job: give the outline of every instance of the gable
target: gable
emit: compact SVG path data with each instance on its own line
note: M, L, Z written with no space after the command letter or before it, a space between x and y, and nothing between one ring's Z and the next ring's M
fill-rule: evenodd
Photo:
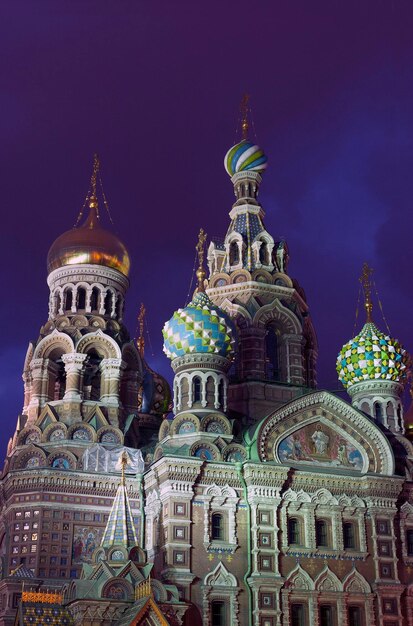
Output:
M327 392L323 391L308 394L291 402L268 416L258 426L255 438L256 454L261 461L282 463L297 467L304 466L341 469L364 473L369 472L390 475L394 473L394 456L390 443L375 423L364 414L342 400Z

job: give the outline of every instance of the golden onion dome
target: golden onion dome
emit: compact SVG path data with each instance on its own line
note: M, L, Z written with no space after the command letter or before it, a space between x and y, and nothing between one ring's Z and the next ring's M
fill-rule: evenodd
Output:
M130 259L127 249L117 236L101 226L97 206L98 208L96 197L91 196L89 206L89 213L85 221L82 225L65 232L56 239L50 248L47 259L48 273L63 266L85 264L99 265L116 269L127 277L130 269Z

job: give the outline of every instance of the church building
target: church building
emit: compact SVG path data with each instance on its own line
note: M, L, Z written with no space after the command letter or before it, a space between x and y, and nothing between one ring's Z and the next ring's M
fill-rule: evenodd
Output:
M235 194L224 239L209 241L201 228L198 244L197 286L190 302L173 313L163 328L164 350L173 367L173 387L145 361L143 332L136 342L122 322L129 283L130 256L121 240L102 225L99 160L95 157L90 194L76 226L58 237L48 252L49 312L36 340L30 341L23 367L24 401L7 453L0 481L0 626L55 624L85 626L413 626L413 445L413 411L404 411L403 396L412 360L401 344L375 324L370 267L364 265L361 279L366 321L339 352L336 372L350 399L317 388L317 340L304 290L288 269L289 254L286 240L278 241L265 229L265 213L258 198L268 159L249 134L248 111L245 106L241 141L229 149L223 161Z

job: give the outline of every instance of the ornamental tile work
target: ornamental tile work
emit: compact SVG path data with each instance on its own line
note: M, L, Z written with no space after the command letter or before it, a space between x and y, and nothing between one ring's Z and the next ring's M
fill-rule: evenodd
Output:
M343 346L337 360L337 371L341 382L347 388L356 383L368 380L385 380L397 382L403 381L406 377L410 359L408 354L398 341L381 332L372 322L365 324L360 333L352 340Z
M259 146L248 140L244 140L233 146L227 153L224 160L225 169L230 176L232 176L241 171L250 171L261 172L267 168L267 158L266 156Z
M207 295L203 293L197 293L188 306L175 312L173 316L165 325L163 330L164 342L164 352L171 359L193 353L214 353L224 356L229 356L233 350L235 338L231 323L225 314L213 304Z

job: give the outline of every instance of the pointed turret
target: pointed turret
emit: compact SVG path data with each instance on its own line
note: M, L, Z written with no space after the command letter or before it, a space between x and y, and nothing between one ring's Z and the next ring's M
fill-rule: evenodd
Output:
M128 457L124 451L120 459L122 475L120 484L117 491L102 539L101 544L102 548L122 547L129 550L138 545L136 533L125 481L125 468L128 463Z

